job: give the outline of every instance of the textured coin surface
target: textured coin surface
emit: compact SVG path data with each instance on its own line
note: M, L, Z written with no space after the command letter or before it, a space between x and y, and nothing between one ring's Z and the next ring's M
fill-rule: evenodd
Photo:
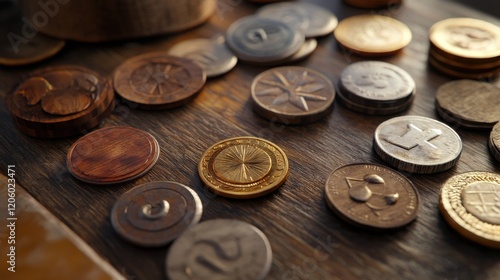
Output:
M403 23L395 19L389 17L378 15L360 15L347 18L341 21L334 32L335 37L339 43L349 50L361 55L390 55L400 50L410 43L412 36L410 29Z
M374 140L374 148L376 152L382 159L398 169L410 172L421 173L433 173L443 171L454 166L458 160L462 150L462 143L460 138L454 130L445 124L429 118L418 116L403 116L390 119L380 124L375 131Z
M490 134L489 141L489 147L490 151L494 157L497 161L500 161L500 122L498 122L493 128Z
M500 175L494 173L484 172L468 172L453 176L444 183L441 189L440 202L440 209L447 222L462 235L467 238L483 245L495 248L500 248L500 206L499 202L500 192Z
M183 41L176 44L169 49L168 53L173 56L189 58L203 68L208 78L221 75L233 69L237 62L237 58L229 49L224 42L224 38L223 36L211 39L204 39L202 38Z
M270 18L287 22L295 28L302 30L307 38L327 35L333 31L337 25L338 21L334 14L327 10L327 9L311 3L293 2L283 2L264 6L257 11L258 15L263 17Z
M271 69L260 74L254 79L251 88L251 96L255 106L254 107L257 112L267 118L281 123L290 124L298 124L316 121L324 117L329 113L335 98L335 91L332 84L327 77L320 73L311 69L300 67L281 67Z
M239 137L224 140L213 145L204 153L199 163L198 169L199 175L204 184L213 192L222 196L233 198L251 198L261 196L271 192L282 185L288 175L288 160L284 152L276 145L266 140L253 137Z
M287 23L281 21L254 16L248 16L238 20L231 25L227 31L226 40L228 45L239 58L246 61L263 63L281 60L297 52L303 44L305 39L304 34L299 30L297 30Z
M436 94L436 105L453 117L455 121L465 126L470 123L487 128L493 127L500 119L500 88L486 82L467 80L455 80L447 83L439 87Z
M272 253L270 244L264 233L254 226L243 221L224 219L216 219L203 222L189 229L172 244L166 257L166 272L169 279L196 279L229 280L235 279L244 280L260 280L265 278L271 268L272 260Z
M166 109L180 106L185 104L195 98L205 84L206 76L202 68L197 64L189 59L172 56L159 52L154 53L149 53L130 58L123 63L115 70L114 77L114 86L116 91L121 97L138 105L139 108L148 109Z
M198 223L202 214L202 204L200 198L193 190L186 186L179 183L166 181L168 182L152 182L137 186L123 194L116 202L111 212L111 222L113 227L120 237L136 245L147 247L157 247L165 245L169 243L179 236L188 228Z
M153 167L157 160L159 155L159 148L158 143L152 135L142 130L130 127L107 127L92 132L78 139L70 148L67 155L67 166L70 172L77 178L88 183L103 184L119 183L134 179L143 175Z
M413 184L404 176L386 167L380 165L365 163L358 163L341 167L333 171L329 176L326 183L325 192L326 201L331 209L348 222L352 223L359 226L375 229L389 229L398 228L406 225L413 221L416 217L419 205L419 198L418 193Z

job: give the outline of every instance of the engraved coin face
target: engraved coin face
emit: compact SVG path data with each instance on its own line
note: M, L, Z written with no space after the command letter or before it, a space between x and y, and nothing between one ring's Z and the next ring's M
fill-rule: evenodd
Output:
M441 189L440 202L440 208L441 212L449 224L462 235L467 238L486 246L500 248L500 175L486 172L469 172L453 176L444 183Z
M114 79L114 85L115 89L120 96L138 105L139 108L148 109L166 109L180 106L192 100L200 91L205 84L206 76L202 68L189 59L166 55L163 53L148 53L128 59L115 70Z
M254 79L251 89L251 96L257 112L269 119L287 124L297 124L317 121L328 114L335 98L335 91L329 79L320 73L311 69L300 67L280 67L271 69L260 74Z
M443 171L450 168L455 165L462 151L462 143L460 138L454 130L445 124L429 118L418 116L403 116L390 119L380 124L375 131L374 142L374 148L376 152L380 157L391 165L399 169L410 172L421 173L433 173Z
M270 18L283 21L288 23L292 26L303 31L307 38L327 35L333 31L337 25L338 21L334 14L326 9L314 4L298 2L284 2L262 6L257 12L257 14L262 17Z
M186 186L175 182L150 182L133 188L122 195L115 204L111 212L111 222L113 227L120 237L136 245L147 247L159 247L167 244L179 236L188 228L198 223L202 214L202 204L197 194L193 190Z
M180 42L171 47L168 52L171 55L179 57L184 57L190 59L203 68L208 78L218 76L224 74L233 69L237 62L237 57L229 50L224 41L224 37L223 36L211 39L193 39Z
M125 182L134 179L143 175L153 167L157 160L159 155L159 148L158 143L152 135L144 131L130 127L107 127L92 132L78 139L70 148L67 155L67 166L72 175L81 180L89 183L98 184L108 184Z
M252 225L238 220L216 219L203 222L185 231L170 247L166 260L166 272L169 279L199 279L228 280L232 279L251 280L257 280L264 279L270 270L272 261L272 253L270 244L266 236L259 229Z
M411 32L405 24L395 19L389 17L378 15L360 15L347 18L341 21L335 30L334 34L338 42L346 48L360 55L388 55L396 52L408 45L412 37Z
M253 137L239 137L225 140L213 145L203 154L198 167L199 176L207 188L219 195L234 198L251 198L264 195L278 188L285 180L288 174L288 160L284 152L276 145L266 140Z
M364 163L360 163L343 166L333 171L328 177L325 188L325 198L330 208L346 221L358 226L375 229L389 229L398 228L406 225L413 221L416 217L419 205L419 198L418 193L413 184L407 178L395 171L380 165Z
M280 60L292 55L298 51L304 42L305 38L303 33L299 30L297 30L287 23L281 21L254 16L247 16L233 23L229 28L226 36L227 44L231 49L240 59L248 61L265 63Z

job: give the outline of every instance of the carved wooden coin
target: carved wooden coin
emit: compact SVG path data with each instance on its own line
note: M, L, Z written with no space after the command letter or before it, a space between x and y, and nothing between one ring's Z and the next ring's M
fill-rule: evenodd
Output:
M160 152L158 144L155 138L150 134L137 128L127 127L107 127L92 132L78 139L70 148L67 155L67 166L70 172L77 178L88 183L99 184L108 184L119 183L132 180L143 175L153 167L157 160Z
M156 110L165 109L176 107L183 105L195 98L205 84L206 76L202 68L197 64L189 59L166 55L160 52L149 53L130 58L123 63L115 70L114 77L114 84L116 92L125 99L136 104L139 108Z
M183 280L192 279L230 280L234 279L247 280L261 280L265 278L270 270L272 262L272 253L270 244L264 233L254 226L243 221L224 219L216 219L203 222L189 229L172 244L166 257L166 273L169 279Z
M202 203L197 193L190 188L180 183L172 182L152 182L137 186L123 194L116 202L111 212L111 222L113 227L120 237L134 244L145 247L157 247L165 245L174 240L190 227L198 223L202 214Z
M199 163L198 168L199 176L208 189L219 195L232 198L252 198L264 195L271 192L281 186L288 176L288 160L283 150L276 145L263 139L252 137L238 137L221 141L213 145L205 151Z
M440 210L448 223L463 236L473 241L483 245L495 248L500 248L500 205L499 201L500 193L500 175L494 173L484 172L468 172L453 176L444 183L441 189L440 202Z
M301 124L316 121L324 117L329 113L335 98L335 91L332 84L326 76L314 70L302 67L280 67L271 69L260 74L254 79L251 89L251 95L255 110L264 117L277 122L288 124Z
M365 163L359 163L343 166L333 171L329 176L326 182L325 191L325 196L328 206L343 219L355 225L367 228L381 230L399 228L408 224L416 218L418 209L420 203L418 193L411 181L399 173L386 167L380 165Z

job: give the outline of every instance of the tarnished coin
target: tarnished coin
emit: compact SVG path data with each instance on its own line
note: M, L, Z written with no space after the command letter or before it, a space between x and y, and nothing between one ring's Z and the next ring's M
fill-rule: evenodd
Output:
M486 82L467 80L455 80L447 83L439 87L436 94L436 106L439 107L438 113L442 115L446 114L445 119L450 118L460 125L471 128L492 128L500 119L500 88Z
M445 124L429 118L418 116L403 116L390 119L380 124L375 131L374 140L374 150L382 159L397 169L417 173L434 173L446 170L454 166L458 160L462 150L462 143L460 138L454 130Z
M344 0L344 2L355 7L369 9L384 8L389 9L395 5L397 5L401 4L404 0Z
M130 127L118 127L103 128L92 132L78 139L70 148L67 155L67 166L71 174L81 181L96 184L106 184L119 183L135 179L143 175L153 167L157 160L160 152L158 143L152 135L139 129Z
M287 157L281 148L274 144L266 140L253 137L238 137L224 140L213 145L205 151L199 163L198 168L199 176L208 189L219 195L232 198L252 198L264 195L271 192L281 186L288 176L288 172L289 166Z
M137 186L123 194L116 202L111 212L111 223L114 229L120 237L136 245L147 247L158 247L168 244L182 234L185 230L199 222L202 214L202 204L198 194L188 187L179 183L166 181L168 182L152 182Z
M500 122L498 122L493 128L490 134L489 141L489 147L490 151L494 157L497 161L500 161Z
M167 55L161 52L149 53L130 58L123 63L115 70L114 77L114 86L117 93L125 99L136 104L139 108L157 110L166 109L180 106L185 104L195 98L205 84L206 76L202 68L197 64L189 59Z
M258 16L284 21L288 23L294 27L294 28L302 30L307 38L322 36L329 34L334 30L338 23L338 21L334 14L327 9L314 4L301 2L284 2L264 6L256 11Z
M292 55L298 51L303 44L305 39L304 34L299 30L294 29L291 25L282 21L254 16L248 16L238 20L231 25L227 31L226 40L228 45L239 58L246 61L263 63L281 60Z
M333 171L329 176L326 182L325 191L325 196L327 203L332 210L337 213L340 217L348 222L358 226L379 230L399 228L408 224L416 218L418 209L420 203L418 193L411 181L399 173L388 168L380 165L365 163L357 163L341 167Z
M201 38L188 40L177 43L169 49L168 53L173 56L189 58L203 68L208 78L218 76L226 73L233 69L237 63L237 58L228 48L225 43L224 37L220 36L212 39L205 39Z
M444 183L441 189L440 202L440 209L447 222L457 231L463 236L473 241L486 246L496 248L500 248L500 212L499 208L500 184L500 175L494 173L484 172L468 172L453 176Z
M227 280L237 279L242 280L263 280L270 271L272 260L272 253L270 244L264 233L254 226L242 221L226 219L216 219L203 222L185 231L170 247L166 260L166 274L169 279L184 280L198 279Z
M284 65L296 62L297 61L304 59L313 53L317 47L317 43L318 44L316 39L307 39L298 51L285 59L262 63L256 62L248 62L255 65L264 66L269 66Z
M348 97L344 96L343 91L337 89L336 93L342 104L349 109L358 112L370 115L388 115L398 113L406 110L411 107L412 103L414 99L414 95L412 94L409 99L406 100L405 103L394 105L389 104L388 107L385 103L382 107L380 103L375 103L368 105L364 105L351 101Z
M347 18L341 21L334 32L335 37L339 43L347 49L357 54L367 56L371 56L390 55L396 53L410 43L412 36L410 29L403 23L395 19L386 16L376 15L360 15Z
M327 77L320 73L311 69L300 67L281 67L268 70L258 75L254 80L251 87L251 96L254 103L254 107L257 112L268 119L278 122L288 124L298 124L307 123L319 120L329 113L335 98L335 91L332 84Z

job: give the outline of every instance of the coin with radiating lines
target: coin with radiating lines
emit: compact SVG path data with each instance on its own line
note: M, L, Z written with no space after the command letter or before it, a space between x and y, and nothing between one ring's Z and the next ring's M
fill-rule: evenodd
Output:
M266 140L254 137L238 137L224 140L215 144L208 148L202 156L198 166L198 172L201 179L207 188L213 192L219 195L232 198L252 198L264 195L273 191L283 184L287 177L289 168L287 156L280 147Z
M484 172L468 172L453 176L444 183L441 189L440 200L440 209L446 221L457 231L463 236L473 241L486 246L500 249L500 175L494 173Z
M136 245L146 247L158 247L168 244L182 234L185 230L199 222L202 214L202 204L198 195L190 188L180 183L165 181L167 182L151 182L134 187L122 195L115 204L111 212L111 223L114 229L120 237Z
M335 98L335 91L332 84L329 79L322 74L314 70L303 67L278 67L266 71L258 75L254 80L251 87L251 95L255 110L260 114L270 120L286 124L301 124L316 121L324 117L329 113Z

